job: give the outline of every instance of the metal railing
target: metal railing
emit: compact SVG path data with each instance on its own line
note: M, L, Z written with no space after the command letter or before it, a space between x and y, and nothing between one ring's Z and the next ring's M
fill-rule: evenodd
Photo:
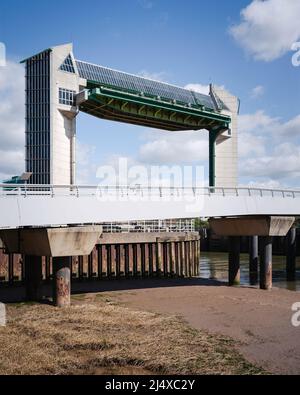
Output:
M166 219L164 220L137 221L119 222L120 223L112 222L108 223L106 222L101 224L103 227L103 232L106 233L157 233L190 232L195 232L195 219L180 219L176 220Z
M91 196L116 196L123 197L130 196L145 197L149 196L162 197L178 197L189 196L193 197L200 196L222 196L227 197L231 196L250 197L271 197L294 198L300 198L300 189L296 190L288 189L273 189L245 187L228 188L222 187L162 187L132 186L105 186L85 185L81 186L77 185L42 185L20 184L0 184L0 196L14 196L19 195L24 197L31 196L48 196L52 197L61 196L70 196L74 197Z

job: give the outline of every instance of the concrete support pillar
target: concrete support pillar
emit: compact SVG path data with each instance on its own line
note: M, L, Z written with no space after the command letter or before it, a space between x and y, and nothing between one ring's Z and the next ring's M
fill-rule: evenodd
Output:
M70 305L71 297L71 257L54 257L53 260L53 300L54 304L58 307L66 307Z
M260 288L264 290L268 290L272 289L272 237L270 236L266 236L261 238L260 245L261 243L260 250Z
M252 285L256 285L258 281L258 261L259 257L258 250L258 236L250 236L249 239L249 266L250 284Z
M229 238L229 286L239 285L240 283L240 237L236 236L232 236L230 237Z
M296 228L292 227L288 233L286 237L286 264L287 280L290 281L294 281L296 276Z
M42 296L41 290L42 282L42 257L36 256L25 255L24 259L25 261L25 273L26 295L26 301L39 301Z

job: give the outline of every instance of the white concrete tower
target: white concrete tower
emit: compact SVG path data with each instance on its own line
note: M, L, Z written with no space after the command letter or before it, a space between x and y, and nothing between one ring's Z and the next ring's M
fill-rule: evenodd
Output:
M240 104L239 99L223 89L216 86L211 86L211 90L210 94L216 96L224 103L228 110L222 110L221 113L231 116L231 123L229 132L220 133L216 139L215 150L215 187L236 187L238 184L238 116Z
M76 121L77 109L75 105L75 95L85 87L86 81L79 76L74 57L72 44L68 44L50 48L25 60L26 66L26 170L33 173L30 182L36 184L46 184L67 185L75 183L75 153Z

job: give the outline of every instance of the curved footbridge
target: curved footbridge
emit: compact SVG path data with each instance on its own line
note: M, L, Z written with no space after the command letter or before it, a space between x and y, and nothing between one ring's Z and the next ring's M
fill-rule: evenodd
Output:
M239 236L251 236L252 240L250 253L253 259L252 272L258 274L257 262L258 258L257 236L261 236L260 267L260 286L264 289L270 289L272 285L272 237L289 235L291 251L294 251L293 224L296 216L300 216L300 190L263 189L255 188L221 188L213 187L193 188L127 187L56 185L17 185L1 184L0 189L0 236L8 252L24 254L29 257L31 271L38 256L53 256L55 290L54 299L57 305L65 305L70 303L70 268L69 257L73 255L86 255L90 253L102 233L101 223L164 219L183 219L205 217L210 219L211 226L216 234L230 236L229 269L229 285L238 284L240 276L239 253ZM32 296L36 287L34 282L35 274L31 273L29 288ZM290 255L290 268L292 273L295 265L295 254Z
M0 229L12 229L26 227L40 227L85 224L100 224L104 222L116 222L140 220L192 218L203 217L207 218L259 216L300 216L300 190L261 189L255 188L219 188L215 187L191 188L173 188L124 187L86 186L24 185L20 186L4 184L0 185Z

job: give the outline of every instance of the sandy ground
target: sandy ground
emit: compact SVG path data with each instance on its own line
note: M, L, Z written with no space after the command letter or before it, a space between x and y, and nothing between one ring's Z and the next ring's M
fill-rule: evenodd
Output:
M223 284L213 281L200 279L186 280L150 280L109 281L90 283L73 283L73 293L106 293L128 307L143 311L155 312L180 316L194 328L228 336L235 340L237 349L242 353L247 360L273 373L294 374L300 374L300 327L296 328L292 326L291 321L292 313L291 306L296 302L300 302L300 293L275 288L271 291L263 291L250 287L230 288ZM0 289L0 299L4 302L16 302L24 296L24 288L14 289ZM50 294L51 289L48 285L45 289L45 294Z
M293 303L300 302L300 294L298 293L276 288L268 292L246 287L236 288L230 288L226 286L206 285L199 285L162 287L164 288L141 289L129 292L124 292L118 296L118 300L131 307L143 310L180 315L193 327L229 336L237 341L237 348L244 355L246 359L273 373L292 374L300 374L300 327L296 328L291 324L292 311L291 307Z

